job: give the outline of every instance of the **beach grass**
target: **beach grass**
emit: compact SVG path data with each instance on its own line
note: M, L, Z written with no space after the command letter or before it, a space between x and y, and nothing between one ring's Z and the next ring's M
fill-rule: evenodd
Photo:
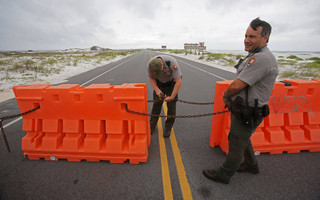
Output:
M297 55L291 55L286 58L288 59L293 59L297 61L298 61L305 60L301 58L296 56Z
M37 80L41 77L47 77L53 74L58 74L67 66L76 67L80 64L84 64L85 63L90 64L93 62L99 64L105 61L111 60L120 55L124 56L135 52L140 50L105 50L101 51L67 51L35 52L31 51L23 52L9 51L11 52L0 52L0 80L7 80L5 81L16 79L25 79L32 78L33 80Z
M279 78L294 79L304 79L308 80L313 79L320 79L320 57L313 57L305 59L293 54L288 56L282 55L278 55L277 59L279 70ZM232 67L237 64L240 58L244 58L245 55L226 53L214 53L205 51L204 53L198 56L198 60L201 60L203 62L214 63L221 66ZM175 51L167 50L160 50L163 52L167 52L179 54L187 52L184 50L173 50ZM198 55L195 52L194 55Z
M213 53L205 52L203 56L198 59L207 59L205 60L209 62L214 61L219 61L225 65L226 66L234 66L243 55L228 54L224 53Z
M286 67L290 69L283 71L279 74L279 76L283 78L300 79L319 79L320 77L320 58L318 57L312 57L305 60L296 56L290 56L286 58L288 58L291 60L279 59L278 61L279 67ZM301 61L305 61L306 62L301 62Z
M285 55L278 55L277 59L279 70L279 76L278 74L279 79L303 79L307 80L314 79L320 79L320 58L318 57L302 58L297 55L289 54L289 56ZM201 54L184 50L185 49L179 50L174 50L160 49L155 51L167 52L177 54L193 54L199 58L197 59L203 62L212 63L223 66L228 67L232 67L237 64L240 58L244 58L246 55L235 54L229 53L216 53L205 51ZM301 55L305 57L302 53Z

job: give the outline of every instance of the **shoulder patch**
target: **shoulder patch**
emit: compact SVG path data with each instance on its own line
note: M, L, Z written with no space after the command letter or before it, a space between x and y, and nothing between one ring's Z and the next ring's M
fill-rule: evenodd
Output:
M173 67L174 70L177 70L178 68L177 64L176 66L175 64Z
M251 57L248 63L248 66L254 64L256 60L253 56L252 59Z

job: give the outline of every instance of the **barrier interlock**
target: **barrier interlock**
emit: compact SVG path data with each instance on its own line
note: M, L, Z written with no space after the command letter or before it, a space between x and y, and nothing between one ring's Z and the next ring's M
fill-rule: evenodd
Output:
M40 106L38 110L23 116L23 130L28 133L22 138L22 149L27 157L32 160L38 160L42 158L46 160L53 160L66 159L70 161L80 162L82 160L96 162L104 160L114 163L122 163L127 160L132 164L136 164L147 161L148 153L148 148L150 144L150 128L147 116L142 116L131 114L126 111L126 107L142 112L148 112L146 84L125 84L114 86L107 84L95 84L85 87L81 87L77 84L66 84L55 86L43 84L38 85L26 85L13 87L17 102L21 113Z
M276 82L272 91L269 104L270 110L270 115L266 117L253 134L251 138L253 147L257 155L261 153L280 154L284 152L291 153L298 153L304 150L311 152L320 151L320 79L313 79L310 81L296 79L292 80L284 80L291 84L291 86L285 86L285 84L280 82ZM230 113L222 115L214 115L212 119L212 123L210 141L210 146L213 147L219 145L224 152L228 154L228 137L230 126ZM214 112L223 110L225 106L222 99L222 94L231 82L232 81L222 81L216 83Z

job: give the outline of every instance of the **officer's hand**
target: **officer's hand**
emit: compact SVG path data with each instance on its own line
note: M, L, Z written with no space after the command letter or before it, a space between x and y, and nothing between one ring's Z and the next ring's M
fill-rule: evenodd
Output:
M163 93L160 89L155 91L157 96L161 99L164 94Z
M230 98L225 96L225 91L223 94L223 102L227 105L229 99Z
M165 98L164 101L169 102L175 99L173 98L175 97L169 96Z

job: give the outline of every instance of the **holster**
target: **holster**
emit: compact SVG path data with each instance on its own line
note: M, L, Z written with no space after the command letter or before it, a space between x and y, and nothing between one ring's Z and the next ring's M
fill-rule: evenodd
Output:
M256 125L255 122L259 119L263 118L269 115L269 107L270 106L266 105L260 108L258 106L257 99L254 107L251 107L246 104L244 104L244 99L238 96L233 102L231 98L227 104L227 106L229 109L242 123L245 126L250 130L254 129Z
M235 100L232 101L231 99L229 100L228 105L227 105L230 111L241 121L243 125L249 128L251 128L253 124L253 113L251 108L247 106L244 105L244 99L238 96Z
M270 113L270 110L268 105L264 105L262 108L262 115L263 117L267 117Z

